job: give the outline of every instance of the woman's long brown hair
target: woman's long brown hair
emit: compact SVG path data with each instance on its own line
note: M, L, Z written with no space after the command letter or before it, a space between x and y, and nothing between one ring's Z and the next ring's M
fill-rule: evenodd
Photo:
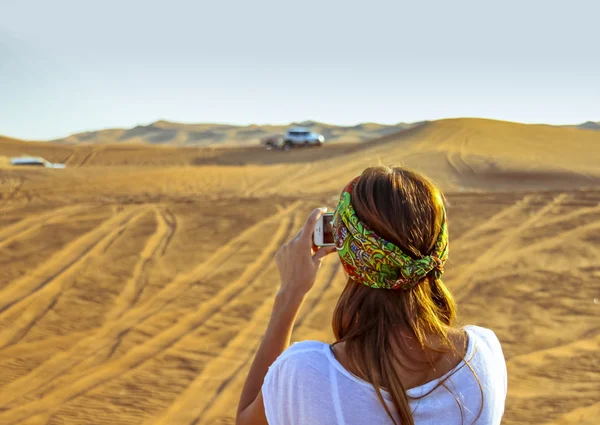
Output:
M398 290L374 289L349 279L335 309L332 324L336 341L331 347L343 342L350 367L355 374L373 384L379 399L394 424L414 425L407 389L400 378L402 369L424 374L433 368L440 355L450 352L460 353L449 338L450 332L460 332L456 327L457 310L454 298L442 281L429 275L411 290ZM358 217L379 235L391 242L415 259L429 254L435 244L443 217L443 196L435 185L419 174L401 168L376 167L365 170L352 190L352 204ZM382 396L382 388L390 394L396 414L391 411ZM415 355L415 347L420 350L419 355ZM446 384L442 380L436 387ZM462 414L462 407L456 398Z

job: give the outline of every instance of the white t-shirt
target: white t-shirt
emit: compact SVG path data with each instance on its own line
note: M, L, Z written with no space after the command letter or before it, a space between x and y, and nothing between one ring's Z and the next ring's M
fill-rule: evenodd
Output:
M270 367L262 387L265 411L269 425L371 425L392 423L380 402L372 385L349 372L337 361L328 344L316 341L305 341L291 345ZM445 376L452 374L445 384L452 392L441 386L422 399L409 401L416 425L493 425L500 424L504 409L507 387L506 364L499 341L491 330L474 326L467 326L468 342L466 358L475 372L483 390L483 406L481 402L481 389L470 368L463 361ZM418 397L430 391L440 380L435 380L407 391L409 396ZM390 394L381 392L393 412ZM463 419L457 400L462 404ZM481 410L478 421L473 422Z

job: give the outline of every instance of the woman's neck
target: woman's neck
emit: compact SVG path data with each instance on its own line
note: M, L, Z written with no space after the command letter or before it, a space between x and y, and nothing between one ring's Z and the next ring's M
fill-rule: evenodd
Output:
M449 329L446 337L433 334L426 335L422 344L415 335L410 332L399 332L397 338L391 338L392 353L377 353L377 355L393 355L397 362L397 370L405 388L414 388L441 377L450 371L460 363L466 354L468 339L466 332L460 329ZM360 371L360 367L354 366L361 364L360 360L352 358L355 346L348 350L348 344L355 344L352 342L342 341L332 346L333 353L341 365L347 370L365 381L369 381L368 377ZM382 383L385 389L387 379L384 377L377 377L378 381ZM358 352L363 352L362 347L356 347Z

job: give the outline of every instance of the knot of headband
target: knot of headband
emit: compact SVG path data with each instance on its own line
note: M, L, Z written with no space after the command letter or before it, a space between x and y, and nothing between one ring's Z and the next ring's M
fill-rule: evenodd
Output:
M412 288L430 273L434 273L435 278L441 278L444 264L448 257L448 235L445 208L443 212L443 217L438 237L430 255L417 259L413 259L392 243L379 236L364 223L360 221L351 204L351 192L359 177L351 181L343 191L333 217L334 240L344 268L352 279L373 288L394 289L408 290Z

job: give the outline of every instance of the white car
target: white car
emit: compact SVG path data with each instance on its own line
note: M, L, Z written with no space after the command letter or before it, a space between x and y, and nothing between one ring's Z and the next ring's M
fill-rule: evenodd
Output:
M61 168L59 169L65 168L65 164L56 163L52 163L40 157L17 157L11 159L11 164L18 166L42 166L48 168Z
M301 127L297 127L288 130L285 135L283 140L284 142L283 149L290 149L291 147L302 146L322 146L325 140L324 136L320 134L312 132L309 129Z

